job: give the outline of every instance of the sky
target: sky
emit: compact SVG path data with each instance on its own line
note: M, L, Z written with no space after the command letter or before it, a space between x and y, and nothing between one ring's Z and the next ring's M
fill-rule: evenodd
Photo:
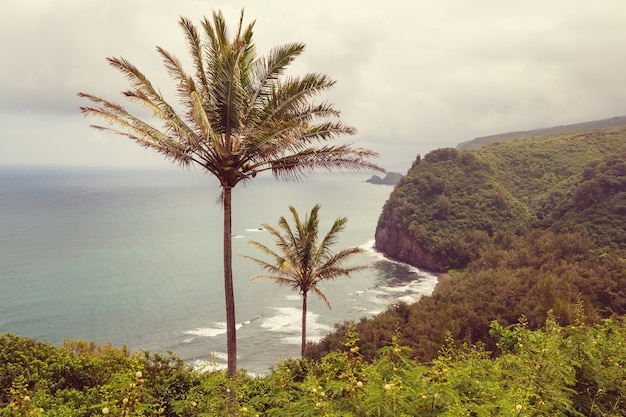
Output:
M248 0L230 1L182 0L26 0L5 3L0 21L0 164L134 167L159 167L172 164L124 137L102 133L88 126L101 120L83 117L78 108L89 103L76 95L82 91L125 104L120 92L129 87L121 75L106 63L105 57L124 57L140 68L165 94L171 85L155 47L159 45L186 62L187 50L178 22L182 15L199 25L202 19L221 9L234 31L243 7L245 22L256 21L254 38L260 57L276 46L291 42L305 42L306 50L290 67L294 76L312 72L324 73L337 82L334 88L318 98L334 103L343 121L357 128L358 134L338 139L380 153L377 163L390 170L406 171L416 156L486 135L574 123L626 115L626 3L622 0L437 0L315 0Z

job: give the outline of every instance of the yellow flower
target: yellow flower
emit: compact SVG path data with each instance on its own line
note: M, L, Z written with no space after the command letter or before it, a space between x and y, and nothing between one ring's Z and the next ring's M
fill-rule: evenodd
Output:
M106 415L109 414L109 409L108 407L104 407L102 410L102 414Z

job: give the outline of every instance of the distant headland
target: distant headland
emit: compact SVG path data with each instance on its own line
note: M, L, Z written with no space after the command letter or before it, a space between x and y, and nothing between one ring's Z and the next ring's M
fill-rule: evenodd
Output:
M366 182L374 184L391 185L396 185L398 181L402 178L402 174L394 172L388 172L383 179L377 175L372 175Z

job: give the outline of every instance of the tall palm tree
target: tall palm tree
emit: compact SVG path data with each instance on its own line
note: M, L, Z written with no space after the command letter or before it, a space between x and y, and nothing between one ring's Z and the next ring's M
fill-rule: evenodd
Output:
M200 31L187 18L181 17L179 23L185 35L193 65L193 73L187 73L178 58L160 47L156 47L174 84L178 98L176 105L169 102L138 68L124 58L107 58L108 62L129 80L131 88L122 93L127 99L149 111L149 115L132 113L116 102L85 93L78 95L92 101L91 106L80 107L82 113L103 118L107 126L92 126L98 129L127 137L144 147L151 149L183 167L195 166L212 174L219 180L224 214L223 240L224 252L223 261L227 332L228 376L234 377L237 369L236 360L235 302L232 277L231 196L233 187L254 178L259 172L270 171L277 179L297 179L318 169L383 170L369 160L377 153L343 144L332 146L325 143L343 134L355 134L355 129L338 120L339 113L330 103L315 104L312 98L335 85L326 75L313 73L298 77L284 75L286 68L305 50L303 43L290 43L272 49L266 57L257 57L253 40L253 22L244 27L242 10L236 33L230 38L222 12L213 12L212 22L204 17Z
M316 204L302 222L296 210L291 205L289 209L293 215L294 225L293 230L284 216L279 218L278 229L265 224L263 226L275 240L277 252L254 240L249 243L271 257L272 262L249 256L244 256L260 265L270 275L259 275L251 279L269 279L281 285L290 286L302 295L302 337L301 356L305 357L306 335L307 297L310 290L323 300L330 309L331 307L328 299L318 286L320 282L334 279L342 276L349 277L351 273L369 268L368 266L345 266L345 262L355 255L363 252L362 248L356 247L345 249L335 253L331 250L331 246L337 242L339 232L343 231L347 222L347 218L343 217L336 219L327 234L320 240L318 239L319 223L318 213L320 206Z

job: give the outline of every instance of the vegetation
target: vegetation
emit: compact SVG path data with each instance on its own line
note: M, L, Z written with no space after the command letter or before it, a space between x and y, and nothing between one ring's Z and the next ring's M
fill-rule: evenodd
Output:
M353 329L348 332L341 349L331 352L316 363L305 360L292 360L281 363L267 376L251 376L241 372L237 376L238 416L516 416L546 415L580 416L622 416L626 406L626 327L621 319L607 320L592 326L581 321L562 327L551 315L540 330L531 331L523 317L515 325L505 326L493 321L489 330L501 354L494 359L481 343L457 345L449 338L431 363L421 363L410 358L410 350L398 344L395 338L389 346L381 348L372 362L364 361L359 348L359 336ZM103 415L126 416L227 416L229 396L227 375L222 372L200 373L192 370L173 355L163 356L140 352L130 355L125 350L79 342L68 342L61 348L8 334L0 337L0 416L90 416Z
M522 314L526 317L529 328L536 329L544 323L550 311L563 324L574 324L580 305L584 306L582 312L587 323L598 323L604 318L626 315L626 251L594 250L591 241L578 233L560 234L547 231L534 233L526 237L508 236L482 248L481 258L473 262L463 271L459 271L441 279L431 296L426 296L411 305L401 303L370 319L362 318L355 326L361 337L361 352L366 360L371 360L381 346L388 345L398 330L399 342L412 348L412 356L421 361L433 360L448 335L459 343L483 343L489 351L498 351L489 334L490 321L497 320L504 325L515 323ZM317 344L308 346L309 357L316 359L339 347L350 324L344 323Z
M432 294L411 305L401 303L373 318L338 325L336 331L308 349L309 357L317 360L339 347L353 324L361 337L361 353L367 361L375 358L380 347L391 344L395 335L400 344L411 347L411 357L420 361L434 360L448 337L456 343L482 344L496 356L500 351L490 333L490 323L495 319L504 326L512 325L523 315L528 329L539 329L551 314L562 325L573 325L577 320L591 325L626 314L626 127L589 132L549 136L495 143L476 151L436 150L417 160L385 204L380 220L396 222L406 234L426 248L447 270Z
M202 33L186 18L179 19L193 64L191 76L175 56L162 48L156 48L175 87L179 106L170 103L139 69L124 58L108 58L108 62L128 79L132 88L122 93L127 99L149 111L149 115L138 116L117 103L86 93L78 94L94 103L92 107L81 107L82 113L103 118L109 124L95 128L124 136L184 167L195 166L212 174L219 180L224 211L224 282L226 305L228 372L232 378L236 373L235 301L232 276L231 189L240 183L250 181L259 173L269 170L276 178L295 179L316 169L382 170L367 160L375 153L345 145L332 146L324 144L342 134L353 134L355 129L335 119L340 114L330 103L314 104L313 98L333 86L334 82L324 75L312 73L301 77L285 76L286 69L304 50L304 44L292 43L274 48L266 57L257 57L253 40L253 23L243 26L243 10L235 35L231 38L222 14L213 12L213 22L206 18L202 22Z
M303 359L280 362L269 375L254 377L236 370L230 222L230 193L233 187L268 169L279 178L296 178L317 168L378 169L366 159L375 154L345 146L313 146L354 130L325 118L339 115L330 105L312 105L309 99L334 84L324 76L315 74L279 81L285 69L305 48L299 43L277 48L264 60L255 57L251 25L244 28L240 19L237 35L229 42L222 14L214 14L212 23L204 19L205 41L185 18L181 20L194 62L195 76L187 76L174 56L159 48L183 102L183 113L176 113L135 67L123 59L112 58L108 61L130 79L134 89L124 96L149 107L166 128L158 130L115 103L81 92L97 106L81 108L84 113L101 116L119 128L98 127L127 136L185 166L196 164L220 179L224 209L224 273L228 329L228 372L197 373L171 354L164 356L69 341L60 348L11 335L0 336L0 415L88 416L92 415L169 416L239 415L244 416L528 416L533 415L626 416L626 228L626 128L622 127L492 143L476 151L439 149L417 158L406 176L401 178L384 207L378 227L392 225L422 248L444 274L433 294L411 305L400 303L374 318L344 323L318 344L303 345ZM277 240L278 253L259 243L254 244L276 262L258 260L272 279L300 290L303 296L303 342L305 338L306 296L310 289L322 296L315 284L327 274L300 274L319 265L302 261L315 250L317 205L302 224L294 209L295 233L282 217L278 229L265 226ZM332 243L332 228L326 243Z
M494 143L475 151L458 151L454 149L439 149L431 152L422 159L418 156L413 166L392 193L383 210L379 226L389 223L396 225L435 258L442 271L454 268L462 268L480 256L480 247L492 238L503 235L525 235L532 230L577 231L588 237L599 247L626 248L626 232L623 227L626 175L626 127L591 132L576 133Z
M318 283L341 277L350 277L350 274L367 268L367 266L345 266L346 262L355 255L362 253L363 249L356 247L349 248L334 252L331 247L337 242L339 233L345 229L347 218L343 217L336 219L327 233L320 241L318 237L319 227L319 220L318 213L321 205L315 205L302 222L294 207L289 207L294 219L294 229L282 215L278 223L279 230L267 224L263 224L263 228L274 238L278 252L260 243L253 241L249 243L273 259L268 261L248 256L244 256L254 261L271 275L257 275L251 279L270 279L280 285L290 286L302 295L302 339L301 356L305 357L306 341L306 325L308 292L312 291L325 302L327 307L332 308L324 293L318 287Z

